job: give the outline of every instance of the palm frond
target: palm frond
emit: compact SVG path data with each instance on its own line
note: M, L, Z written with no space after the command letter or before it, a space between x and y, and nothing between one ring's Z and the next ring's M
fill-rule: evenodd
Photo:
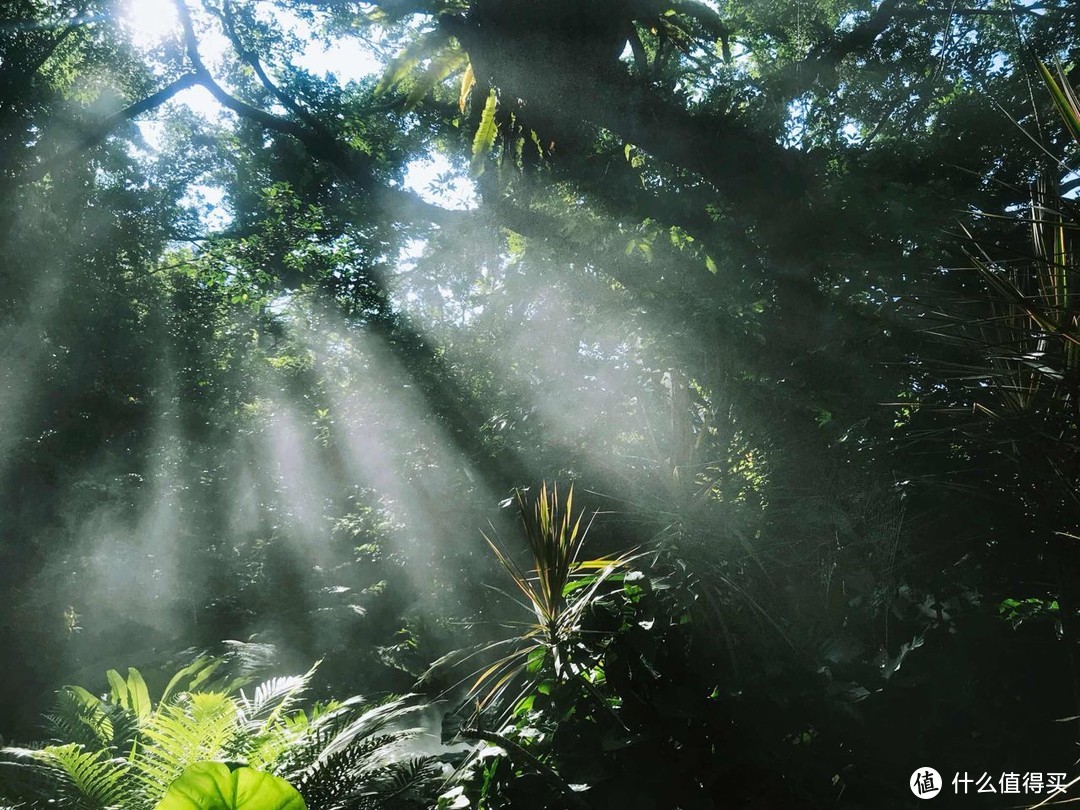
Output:
M387 765L372 774L370 780L369 795L376 798L383 804L402 799L412 798L423 795L439 772L436 759L429 756L414 757Z
M293 740L281 764L280 774L296 786L310 806L350 806L360 806L357 802L372 800L383 792L376 782L385 778L406 756L407 743L421 733L412 716L419 709L411 696L404 696L357 714L354 706L343 707L302 726L303 735Z

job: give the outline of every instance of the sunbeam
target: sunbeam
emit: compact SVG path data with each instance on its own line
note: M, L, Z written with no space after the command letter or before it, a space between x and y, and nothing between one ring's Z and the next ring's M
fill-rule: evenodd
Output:
M0 651L0 809L210 807L267 802L298 808L888 808L951 792L1018 794L1012 805L1076 801L1077 640L1080 636L1080 102L1077 0L795 0L546 0L0 0Z

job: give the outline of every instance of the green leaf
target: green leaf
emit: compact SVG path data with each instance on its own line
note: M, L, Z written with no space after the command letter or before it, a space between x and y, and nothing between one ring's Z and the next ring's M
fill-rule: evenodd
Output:
M164 797L156 806L156 810L306 810L306 804L297 790L284 779L246 767L241 767L231 770L228 765L218 762L199 762L190 766L169 787Z
M468 59L467 55L461 50L447 50L433 58L427 70L415 83L405 100L404 109L411 110L418 106L429 93L433 93L436 87L453 72L467 63Z
M1045 64L1040 61L1039 67L1045 83L1052 96L1056 106L1072 138L1080 144L1080 106L1060 67L1059 72L1060 82L1056 80Z
M498 129L495 121L495 114L497 103L497 94L493 88L490 92L481 117L481 121L475 134L472 147L472 173L476 178L484 173L486 158L495 145Z
M194 677L207 672L211 672L221 664L221 660L216 660L205 656L201 656L175 674L170 680L161 696L161 703L166 702L180 685L185 678Z
M534 673L539 672L542 668L546 658L547 650L543 647L537 647L528 654L526 668L529 673Z
M131 708L129 701L128 684L117 670L111 669L106 672L106 676L110 684L111 698L112 702L125 708Z
M593 585L596 580L596 576L590 576L570 581L563 587L562 594L565 597L579 589ZM614 580L621 579L621 577L610 577L609 579Z
M126 687L131 710L141 722L152 713L153 708L146 683L137 669L129 667Z
M414 40L397 56L390 62L374 91L374 96L379 96L395 87L421 62L426 59L436 57L448 40L448 35L440 29L421 34Z
M459 96L459 110L464 113L467 101L472 88L476 84L475 75L470 61L463 74Z

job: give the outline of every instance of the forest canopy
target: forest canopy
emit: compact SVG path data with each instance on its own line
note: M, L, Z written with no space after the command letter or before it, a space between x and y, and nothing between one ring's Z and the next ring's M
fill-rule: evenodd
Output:
M1080 510L1080 268L1076 256L1080 178L1080 5L1066 0L383 0L7 0L0 10L0 638L8 663L0 675L0 807L155 807L173 784L259 785L309 807L911 807L911 773L931 763L953 794L970 792L952 775L1076 774ZM985 806L1035 804L1053 791L1005 790L1004 776Z

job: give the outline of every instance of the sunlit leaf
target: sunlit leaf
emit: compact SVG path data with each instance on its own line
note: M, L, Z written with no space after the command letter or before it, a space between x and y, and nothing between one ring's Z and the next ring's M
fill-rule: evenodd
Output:
M467 55L459 49L448 49L432 59L427 69L416 81L406 98L403 106L407 111L416 108L425 97L431 93L450 75L468 61Z
M464 113L467 101L473 87L476 83L475 76L471 62L469 62L462 77L458 103L460 111Z
M284 779L246 767L231 769L226 764L217 762L199 762L188 767L181 776L170 785L164 797L156 806L156 810L306 810L306 804L296 789Z
M406 76L424 60L435 57L443 46L449 41L449 37L441 28L421 34L414 40L399 54L391 61L376 87L374 92L376 96L383 94L393 89L404 80Z
M483 174L487 157L493 148L497 137L498 128L495 119L495 115L497 104L497 95L495 90L491 88L482 114L480 123L474 136L472 147L472 174L477 177Z

